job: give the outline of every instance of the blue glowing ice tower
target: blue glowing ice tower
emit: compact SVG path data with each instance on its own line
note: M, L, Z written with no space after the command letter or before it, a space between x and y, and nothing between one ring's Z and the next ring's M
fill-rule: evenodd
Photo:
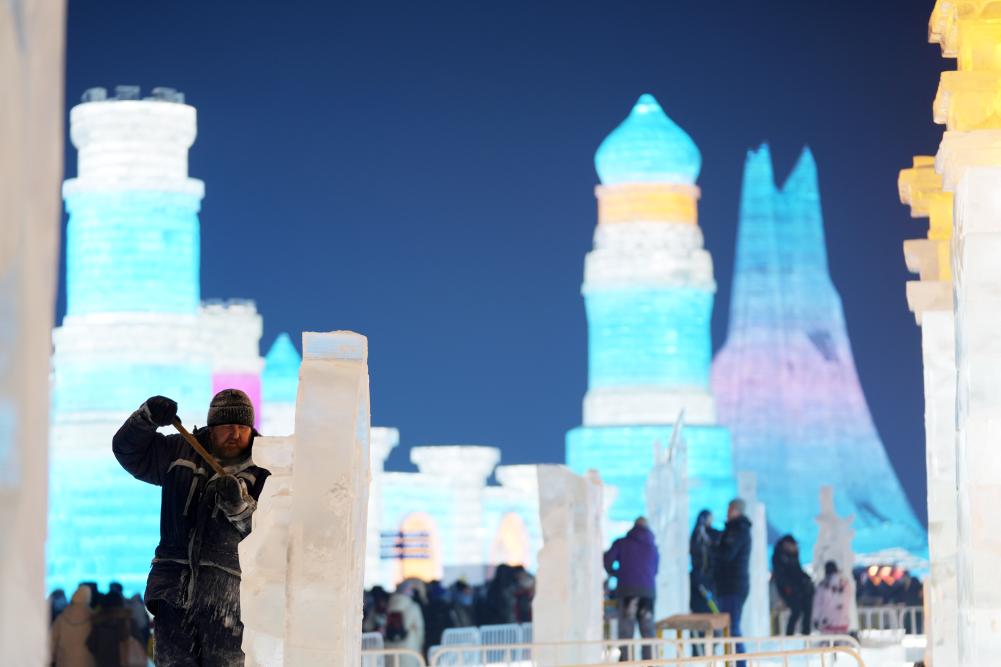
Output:
M665 114L653 96L643 94L625 121L603 141L594 158L601 183L597 188L598 220L593 249L586 257L583 288L589 331L589 384L583 407L584 425L568 432L566 444L567 465L577 473L595 467L606 483L618 487L618 495L610 510L611 521L626 522L646 513L645 483L653 464L655 445L667 446L680 411L685 411L691 519L704 507L720 516L736 491L729 433L715 424L715 408L709 385L711 358L710 322L715 289L711 257L705 249L697 218L698 188L695 184L701 165L701 156L692 139Z
M112 456L111 437L126 416L151 394L167 394L178 401L183 422L202 424L212 385L212 364L199 323L199 212L204 183L188 177L188 150L196 136L196 113L180 94L168 89L154 89L152 96L140 100L138 88L119 87L111 99L103 89L91 89L70 113L70 136L78 151L78 176L65 182L63 192L69 217L66 239L67 312L61 327L54 332L53 384L47 584L72 590L79 581L121 581L129 591L142 590L159 533L159 489L131 478Z

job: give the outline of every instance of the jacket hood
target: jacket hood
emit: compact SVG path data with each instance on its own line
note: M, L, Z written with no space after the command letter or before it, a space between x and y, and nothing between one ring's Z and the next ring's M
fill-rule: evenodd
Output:
M634 526L627 532L626 537L630 539L634 539L645 543L654 544L655 542L654 536L652 532L649 528L641 526Z
M91 601L92 591L88 586L79 586L72 596L71 600L71 604L83 606L89 606Z
M92 616L92 611L89 606L91 599L91 590L85 586L80 586L73 595L70 604L60 613L59 618L64 618L65 622L75 625L91 621Z

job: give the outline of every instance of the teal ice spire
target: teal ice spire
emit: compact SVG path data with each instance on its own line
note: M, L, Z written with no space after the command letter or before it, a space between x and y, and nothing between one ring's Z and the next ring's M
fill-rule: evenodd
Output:
M666 182L693 185L697 179L701 168L701 154L691 137L666 115L657 100L651 94L642 94L628 116L600 145L595 155L596 170L602 183L606 185L642 182Z
M296 400L301 359L288 334L283 331L276 339L269 350L265 358L265 365L262 375L262 400L266 403L289 403L294 404Z

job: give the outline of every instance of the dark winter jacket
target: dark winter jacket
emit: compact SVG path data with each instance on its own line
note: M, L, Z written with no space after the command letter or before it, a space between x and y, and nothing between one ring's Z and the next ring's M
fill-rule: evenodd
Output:
M659 564L659 556L653 533L645 526L635 526L628 531L625 537L617 539L604 555L604 566L608 574L616 576L618 581L617 589L619 597L636 596L654 598L656 593L656 576ZM612 570L615 562L619 564L618 570Z
M706 594L714 596L716 592L715 577L715 567L716 553L721 537L721 532L706 524L704 518L700 515L700 519L691 535L690 542L691 572L690 577L690 603L691 611L695 613L711 613Z
M198 570L208 567L227 573L235 586L237 604L240 569L237 545L250 531L251 517L269 471L254 465L249 453L245 460L226 469L245 485L245 505L237 515L229 516L217 504L216 492L218 476L179 434L167 436L160 434L138 410L124 424L113 438L113 451L120 464L137 479L161 487L160 542L156 549L145 593L145 603L154 615L160 600L179 607L189 607L198 589ZM203 428L195 431L194 436L211 452L209 429Z
M790 608L799 608L806 602L808 603L814 587L811 579L802 568L798 558L798 552L790 553L785 549L785 545L792 540L791 536L787 536L780 539L774 547L772 562L772 579L781 598Z
M749 592L749 563L751 548L751 521L744 516L740 516L727 522L716 553L716 573L715 580L718 595L742 595L746 596Z

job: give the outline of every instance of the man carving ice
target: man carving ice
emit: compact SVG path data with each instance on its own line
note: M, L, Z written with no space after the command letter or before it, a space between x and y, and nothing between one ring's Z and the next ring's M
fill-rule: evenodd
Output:
M113 451L120 464L137 479L161 487L160 542L156 549L145 593L145 603L155 618L155 662L158 667L231 667L244 665L240 611L240 568L237 545L250 531L252 515L269 471L254 465L251 454L254 436L254 408L248 396L238 389L224 389L213 398L208 411L206 427L195 430L194 436L224 468L222 476L214 471L179 434L164 436L155 429L171 424L177 417L177 402L162 396L149 397L126 421L113 438Z

